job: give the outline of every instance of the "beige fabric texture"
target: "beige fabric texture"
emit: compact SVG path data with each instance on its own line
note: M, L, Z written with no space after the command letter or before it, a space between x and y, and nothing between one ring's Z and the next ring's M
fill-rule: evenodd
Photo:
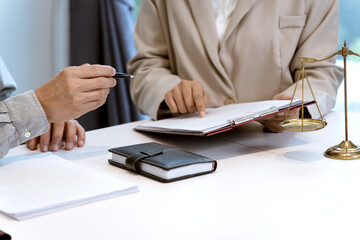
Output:
M223 41L219 44L211 0L187 0L181 1L151 0L143 0L134 35L138 53L128 64L128 71L137 77L131 83L131 97L142 113L150 115L153 119L157 119L160 104L164 101L165 94L178 84L183 79L200 81L204 89L211 97L208 107L222 106L231 99L236 103L271 99L278 93L284 92L291 96L293 92L300 65L299 56L321 58L336 52L338 43L338 0L244 0L238 1L226 30ZM338 87L343 78L341 68L335 65L335 58L327 61L306 65L306 70L322 114L327 113L334 106ZM314 118L320 117L314 106L308 109ZM305 83L305 99L312 99L311 93ZM301 82L295 96L301 99Z

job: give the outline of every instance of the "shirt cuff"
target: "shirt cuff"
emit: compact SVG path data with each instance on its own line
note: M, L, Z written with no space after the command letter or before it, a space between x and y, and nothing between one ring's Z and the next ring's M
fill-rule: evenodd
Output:
M13 126L15 127L17 135L18 143L21 143L27 141L40 135L47 132L49 129L49 124L44 111L34 91L30 91L5 100L4 103L8 110L9 116Z

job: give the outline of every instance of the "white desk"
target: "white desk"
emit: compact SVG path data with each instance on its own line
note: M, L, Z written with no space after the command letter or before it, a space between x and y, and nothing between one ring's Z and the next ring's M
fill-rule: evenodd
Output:
M360 209L360 161L341 161L324 158L323 153L327 148L339 143L344 139L343 113L332 112L326 116L328 125L325 129L315 132L301 133L285 132L281 134L264 133L261 126L254 124L243 125L229 132L209 137L189 137L183 136L139 133L132 130L134 123L88 132L86 147L69 152L61 151L57 155L139 185L140 192L72 208L25 220L19 222L0 214L0 229L11 234L14 240L60 240L84 239L88 240L149 239L295 239L359 239ZM215 173L167 184L160 183L118 168L108 165L107 161L109 157L108 148L150 141L156 141L183 148L218 160L218 168ZM349 114L349 139L356 144L360 144L359 126L355 125L360 122L360 114ZM11 150L9 157L28 151L24 146Z

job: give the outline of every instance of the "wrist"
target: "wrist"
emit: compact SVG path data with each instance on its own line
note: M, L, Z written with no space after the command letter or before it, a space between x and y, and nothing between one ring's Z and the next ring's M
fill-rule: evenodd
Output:
M44 95L41 89L39 88L40 89L36 89L34 92L42 108L45 113L46 117L48 121L48 122L52 122L52 117L50 113L50 111L46 103L46 100L44 99Z

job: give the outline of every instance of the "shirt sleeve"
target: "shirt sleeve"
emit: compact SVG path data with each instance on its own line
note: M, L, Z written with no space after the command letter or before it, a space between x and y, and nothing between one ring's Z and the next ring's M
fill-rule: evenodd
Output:
M45 133L49 130L49 125L44 111L34 92L30 91L8 99L4 101L0 102L0 158L6 155L9 150L10 149L15 147L26 141Z
M0 101L2 101L7 98L11 96L11 95L16 89L16 84L14 80L6 66L3 60L0 55Z

